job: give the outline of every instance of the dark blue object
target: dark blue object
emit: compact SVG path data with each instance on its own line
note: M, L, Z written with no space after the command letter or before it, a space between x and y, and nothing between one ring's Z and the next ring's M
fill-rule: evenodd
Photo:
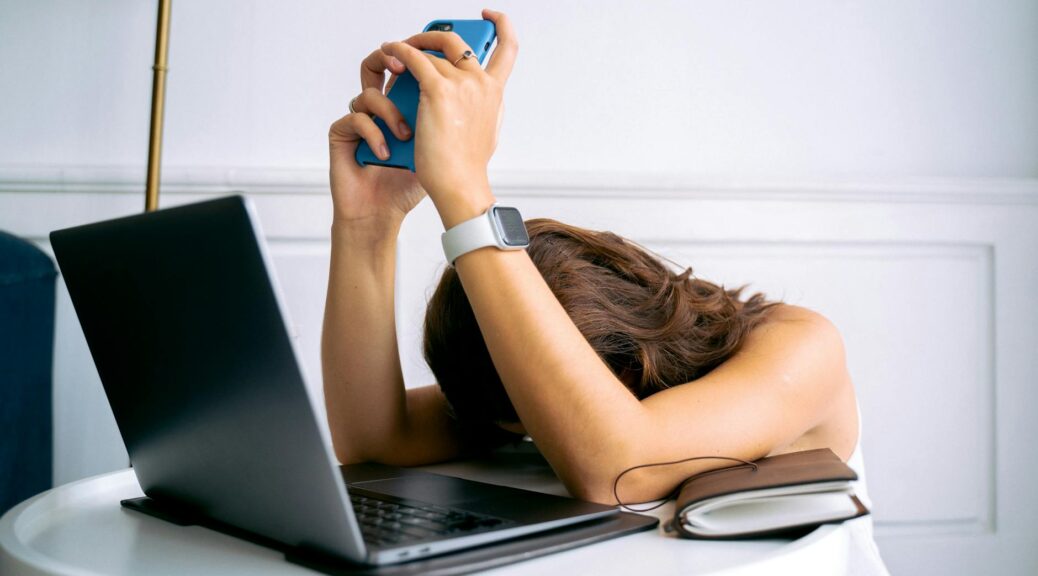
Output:
M53 350L56 270L52 260L34 245L4 232L0 232L0 431L4 432L0 444L0 514L27 498L52 487L52 362Z

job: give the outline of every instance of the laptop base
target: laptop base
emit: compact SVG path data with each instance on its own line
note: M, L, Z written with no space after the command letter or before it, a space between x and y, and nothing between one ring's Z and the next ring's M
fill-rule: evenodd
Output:
M429 575L443 576L465 574L490 569L656 528L659 522L658 518L626 512L621 512L610 516L527 536L404 563L379 566L355 564L311 550L289 546L262 536L170 506L147 497L122 500L122 506L181 526L198 525L283 552L287 561L333 576L358 575L380 576Z

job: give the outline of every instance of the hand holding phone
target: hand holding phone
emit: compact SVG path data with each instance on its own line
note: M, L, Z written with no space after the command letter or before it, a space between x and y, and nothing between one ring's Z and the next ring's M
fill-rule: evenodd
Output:
M436 20L428 24L423 31L427 32L434 31L455 32L467 43L475 57L481 65L489 53L496 38L495 25L488 20ZM389 152L389 159L380 159L363 140L359 144L354 157L361 166L371 165L399 168L415 171L414 152L414 136L407 140L399 140L380 118L375 118L375 123L384 135ZM417 116L420 89L419 84L409 70L399 75L387 94L388 98L394 103L411 129L417 126ZM441 52L426 51L434 56L445 58Z

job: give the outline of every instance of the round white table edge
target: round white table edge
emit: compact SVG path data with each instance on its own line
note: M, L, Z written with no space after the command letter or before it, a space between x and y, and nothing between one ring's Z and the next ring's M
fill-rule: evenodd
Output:
M103 477L112 477L119 480L118 486L131 482L139 487L136 476L131 467L127 469L103 473L51 488L20 503L6 512L0 519L0 574L11 573L33 575L102 576L95 572L55 560L25 545L24 542L30 539L33 526L25 525L27 515L36 518L37 514L25 515L26 510L38 505L55 491L61 489L64 495L63 503L76 498L85 485L90 484Z
M102 576L95 572L56 560L23 544L32 539L35 527L25 524L27 517L37 519L50 512L42 510L33 514L26 513L31 507L38 506L60 488L63 497L60 502L50 504L54 510L82 496L97 496L88 486L105 476L109 479L109 489L117 489L131 484L140 490L134 470L128 469L104 473L52 488L19 503L0 518L0 574L84 576ZM782 568L788 568L798 574L824 574L845 573L847 568L849 536L844 524L827 524L778 549L748 563L719 571L716 575L733 576L770 573L787 573ZM819 571L804 571L805 566L818 567ZM840 567L837 572L832 571L834 566Z

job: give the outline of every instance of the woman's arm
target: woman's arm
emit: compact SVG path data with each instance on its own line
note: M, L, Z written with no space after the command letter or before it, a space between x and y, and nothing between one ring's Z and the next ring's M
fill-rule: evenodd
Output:
M834 325L818 313L795 306L782 305L771 310L768 319L749 334L738 352L716 369L692 383L664 390L641 402L651 416L650 434L659 440L645 444L638 450L640 463L675 461L695 455L726 455L750 460L791 451L827 447L846 460L857 441L857 416L853 386L847 370L842 339ZM685 478L708 469L732 465L723 461L702 461L674 466L635 471L625 476L619 489L624 501L642 501L658 498Z
M372 232L337 224L332 231L332 253L322 341L322 359L325 399L333 442L340 461L347 463L371 460L402 465L422 464L450 459L459 453L460 442L445 409L445 401L438 387L432 386L405 391L398 351L394 309L394 280L396 231Z
M334 210L330 270L322 340L322 364L326 405L335 451L343 463L371 460L408 465L448 459L458 453L461 441L445 410L446 401L436 386L405 391L398 351L394 312L394 279L397 236L405 215L426 195L413 174L407 171L373 166L359 167L353 156L361 138L377 151L384 145L384 137L367 113L372 113L386 121L399 138L408 138L410 130L394 105L383 94L384 73L387 69L398 74L404 71L403 65L377 50L361 63L362 93L355 102L356 113L349 114L334 123L329 132L331 185Z
M572 494L585 499L610 503L612 480L624 469L639 464L714 454L758 459L816 427L834 393L828 381L840 375L826 355L837 350L822 322L794 323L773 332L753 351L705 386L706 377L692 386L680 386L641 402L631 395L588 344L545 283L525 251L503 251L487 247L458 257L455 265L499 375L523 424ZM498 26L498 56L485 73L462 60L459 68L427 58L419 49L441 50L452 61L466 48L456 36L426 33L403 43L384 44L383 51L401 60L420 81L422 88L416 156L417 174L437 208L446 229L484 212L495 200L486 180L486 163L493 151L503 86L514 58L514 36L504 15L488 13ZM632 486L624 490L625 500L641 500L663 496L680 480L661 473L632 478ZM707 462L681 468L680 475L727 465Z
M622 470L640 464L674 461L694 456L719 455L755 460L797 440L831 416L849 387L840 337L829 322L815 313L785 311L753 332L738 353L713 372L695 382L665 390L639 402L609 370L572 323L525 253L484 249L461 256L455 264L497 369L523 424L573 494L589 500L613 503L612 482ZM729 461L704 461L628 474L620 487L624 502L652 500L664 496L684 478L701 471L731 465Z

